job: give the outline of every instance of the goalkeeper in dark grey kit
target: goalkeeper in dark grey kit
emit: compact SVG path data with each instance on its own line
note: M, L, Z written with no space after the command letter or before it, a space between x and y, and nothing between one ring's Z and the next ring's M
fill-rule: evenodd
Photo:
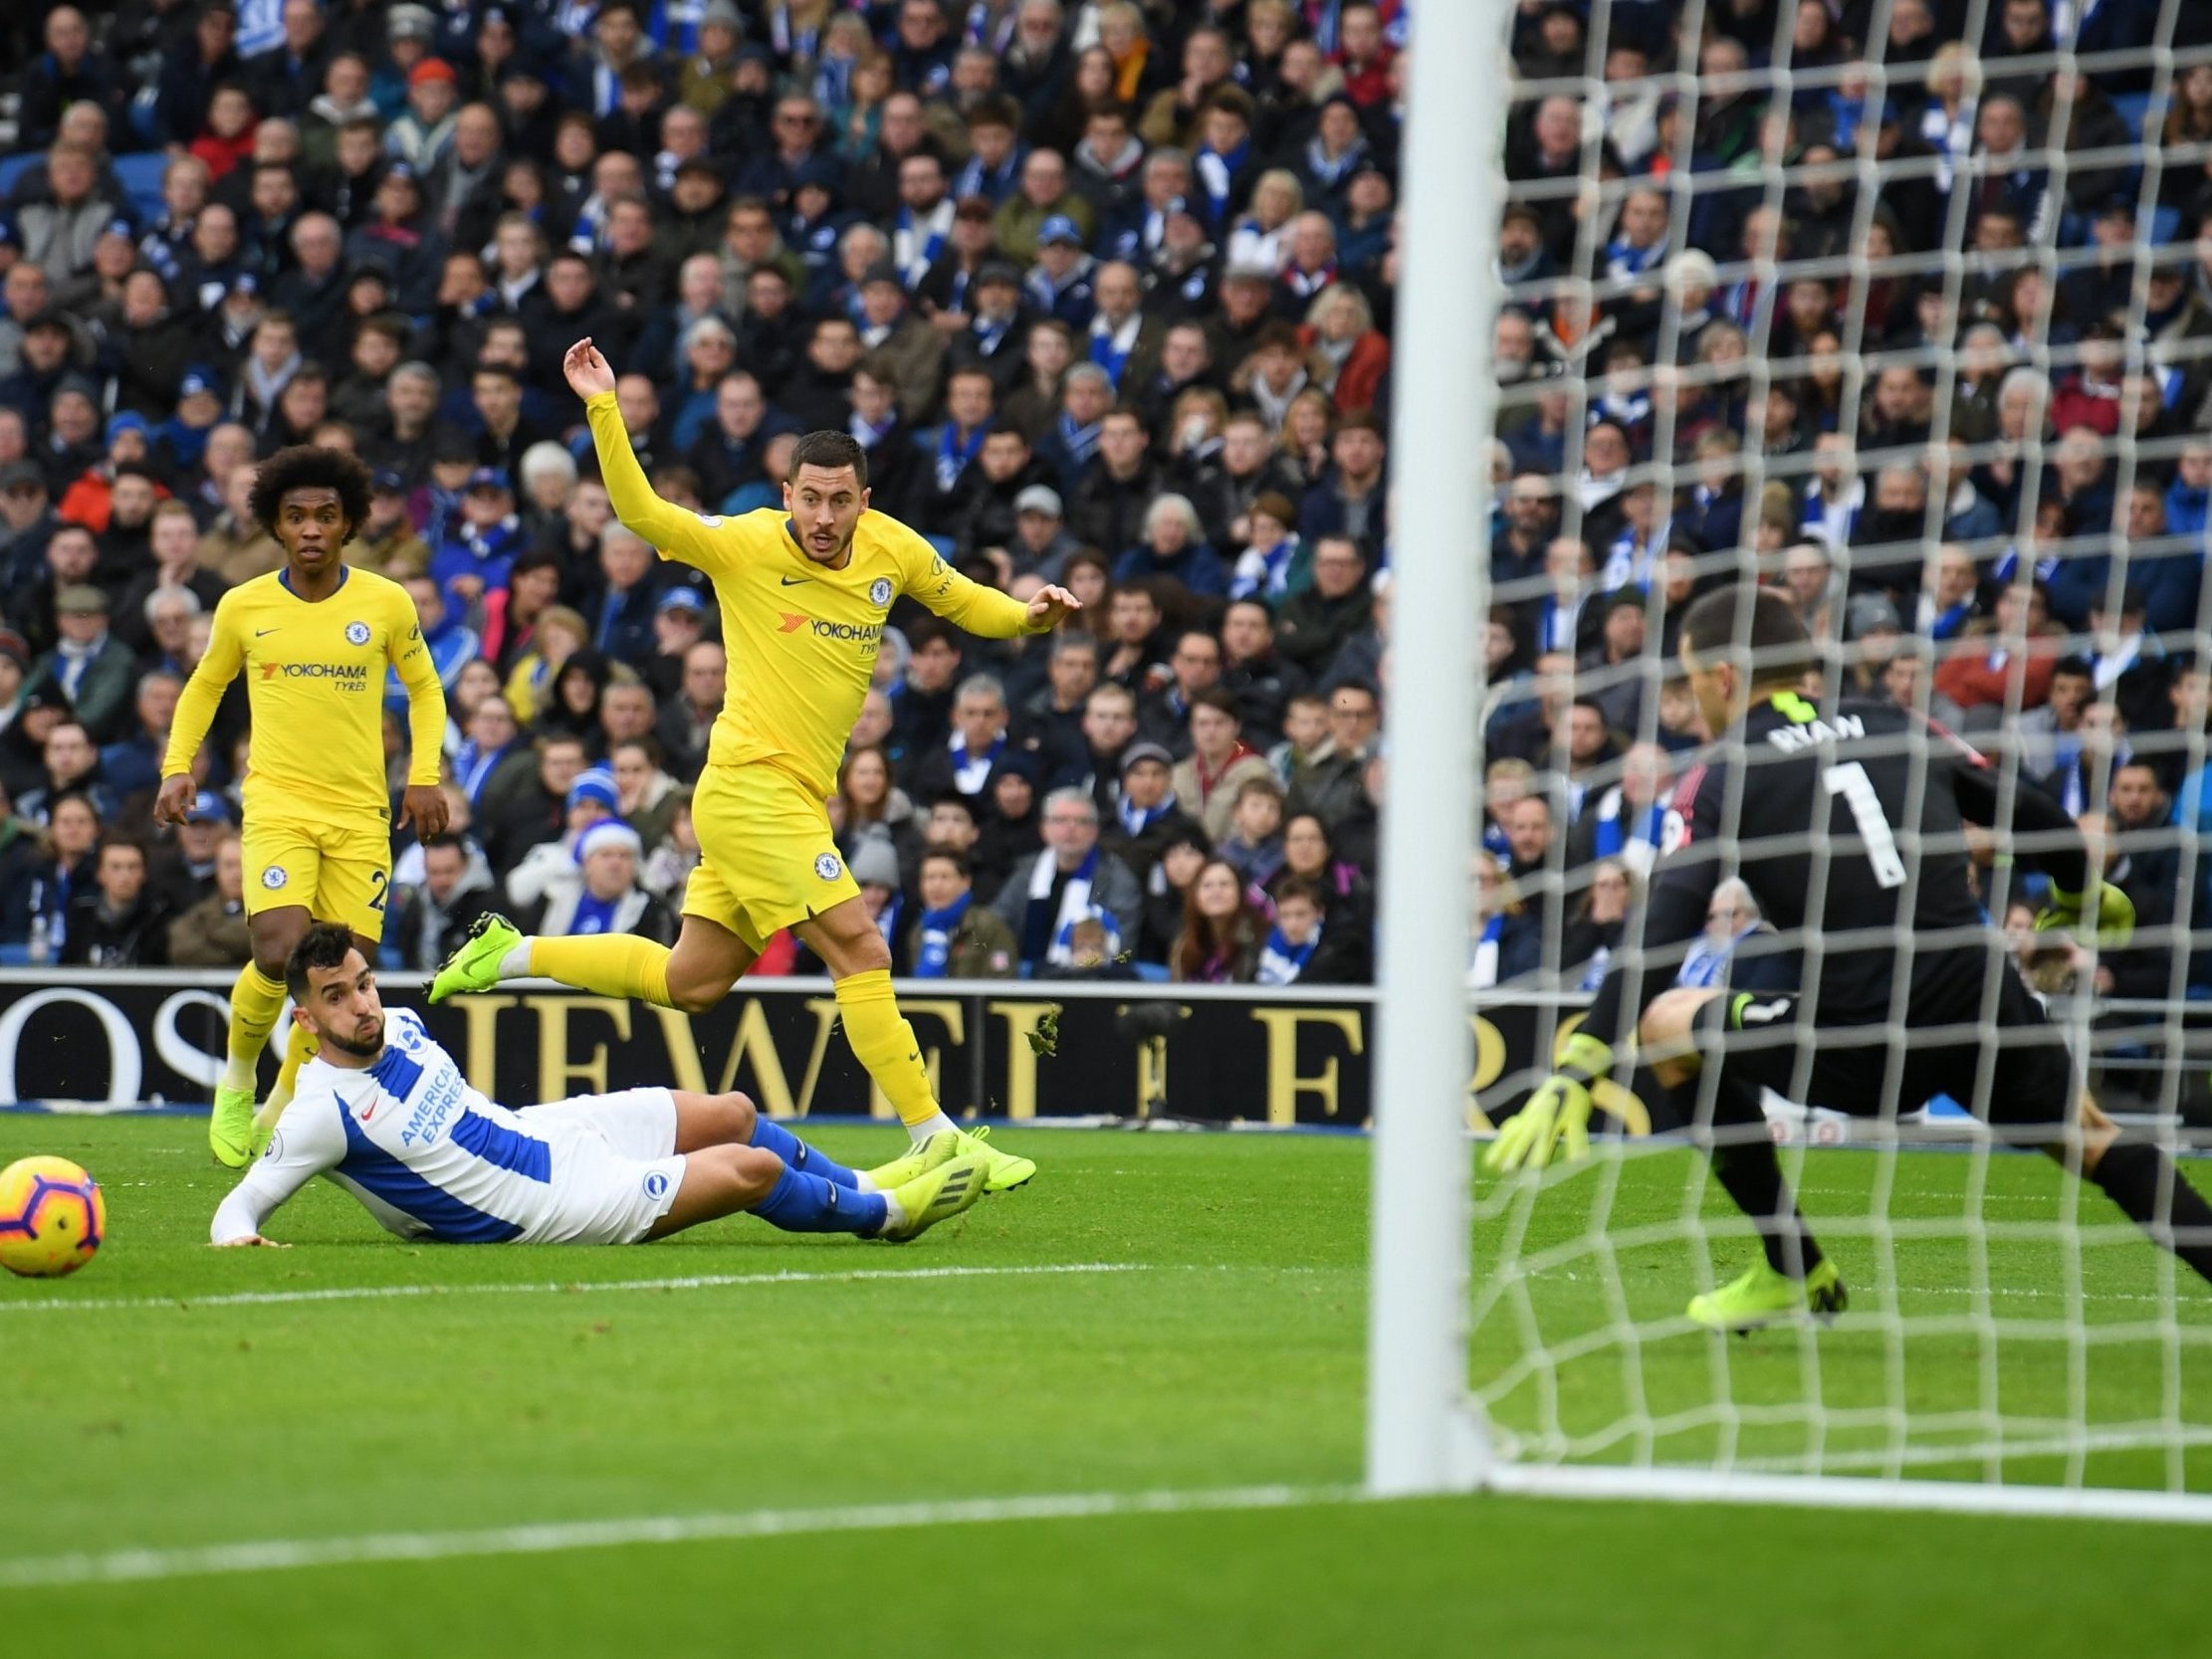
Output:
M1555 1073L1503 1129L1484 1163L1501 1172L1586 1152L1592 1082L1614 1073L1628 1034L1710 1152L1715 1176L1760 1232L1765 1258L1732 1283L1691 1300L1689 1318L1714 1330L1743 1330L1806 1312L1833 1315L1847 1302L1842 1277L1808 1230L1782 1175L1760 1107L1761 1090L1858 1116L1886 1116L1944 1093L1975 1110L2007 1143L2041 1148L2104 1192L2156 1241L2212 1280L2212 1209L2156 1145L2122 1137L2081 1085L2063 1038L2013 971L1968 880L1965 824L2006 828L2018 861L2050 878L2050 904L2038 926L2072 928L2088 921L2105 945L2125 944L2134 917L2125 894L2099 881L2082 836L2058 803L2029 785L2002 799L1998 777L1970 747L1916 715L1888 704L1845 699L1825 715L1800 693L1813 653L1804 627L1777 594L1747 587L1707 594L1682 617L1680 663L1717 743L1713 759L1678 782L1640 930L1640 949L1617 959ZM1800 990L1781 994L1673 987L1674 971L1700 928L1715 885L1740 874L1777 930L1802 941Z

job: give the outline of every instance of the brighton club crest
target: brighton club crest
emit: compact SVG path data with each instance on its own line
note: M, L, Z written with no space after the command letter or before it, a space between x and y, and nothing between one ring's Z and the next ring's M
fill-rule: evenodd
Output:
M370 641L371 630L364 621L352 621L347 624L344 630L344 635L348 643L355 646L364 646Z
M869 590L870 602L879 607L887 607L892 596L892 584L888 577L878 577L871 584Z

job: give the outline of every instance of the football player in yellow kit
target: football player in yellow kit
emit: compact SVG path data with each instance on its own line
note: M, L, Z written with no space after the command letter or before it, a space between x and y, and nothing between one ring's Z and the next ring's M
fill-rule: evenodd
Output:
M232 988L227 1067L216 1092L209 1141L218 1162L242 1168L283 1109L311 1043L296 1025L258 1136L254 1108L257 1065L283 1006L287 957L315 920L344 923L373 960L385 916L392 834L381 730L387 673L395 671L408 696L411 762L399 820L427 839L444 830L448 808L437 786L446 716L442 688L409 596L396 582L343 564L340 550L369 517L370 476L364 464L342 452L296 445L260 463L250 501L252 516L284 547L286 566L233 587L217 603L210 643L177 704L154 810L157 820L181 824L198 787L189 770L231 681L247 675L252 754L243 790L245 896L254 955Z
M960 628L985 638L1048 632L1080 603L1062 587L1045 587L1026 605L954 571L916 531L868 507L865 451L844 432L809 432L795 445L781 512L767 508L729 520L674 508L651 493L616 408L614 371L588 338L563 361L569 384L584 400L609 498L619 520L667 557L694 565L713 578L730 649L726 696L692 805L703 860L689 880L682 931L674 949L628 934L526 938L504 918L486 917L432 980L431 1001L521 976L546 976L575 988L698 1013L724 996L778 930L791 927L828 966L847 1039L916 1141L956 1127L936 1103L913 1031L894 1002L888 950L836 849L825 809L843 747L862 706L892 601L907 593ZM992 1191L1017 1186L1034 1174L1033 1162L988 1145L982 1132L964 1136L961 1150L990 1154Z

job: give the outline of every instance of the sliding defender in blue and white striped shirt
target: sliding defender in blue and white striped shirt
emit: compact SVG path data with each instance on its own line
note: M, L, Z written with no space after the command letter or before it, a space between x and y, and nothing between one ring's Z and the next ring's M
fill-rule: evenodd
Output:
M865 1173L846 1169L757 1113L747 1096L639 1088L511 1112L476 1091L411 1010L383 1010L373 973L343 926L318 925L293 951L286 972L297 1019L320 1046L266 1151L218 1209L211 1228L214 1245L257 1245L266 1218L317 1174L329 1175L395 1235L457 1243L638 1243L745 1210L785 1231L840 1232L901 1242L970 1207L985 1191L985 1158L957 1155L957 1135L933 1136L906 1158Z

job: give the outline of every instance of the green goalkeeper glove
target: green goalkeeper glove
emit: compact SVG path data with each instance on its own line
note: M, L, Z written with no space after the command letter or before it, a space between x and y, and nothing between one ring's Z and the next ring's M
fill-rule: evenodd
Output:
M2096 899L2095 920L2096 941L2101 948L2119 948L2129 943L2135 924L2135 912L2131 900L2117 886L2093 879L2093 890ZM2036 932L2079 930L2082 925L2087 895L2067 893L2054 884L2049 891L2049 903L2035 921Z
M1482 1161L1486 1171L1505 1174L1526 1167L1542 1169L1552 1160L1556 1149L1563 1149L1563 1161L1572 1162L1588 1155L1588 1125L1594 1106L1592 1083L1612 1073L1614 1050L1598 1038L1578 1031L1567 1040L1559 1069L1537 1089L1520 1111L1504 1125Z

